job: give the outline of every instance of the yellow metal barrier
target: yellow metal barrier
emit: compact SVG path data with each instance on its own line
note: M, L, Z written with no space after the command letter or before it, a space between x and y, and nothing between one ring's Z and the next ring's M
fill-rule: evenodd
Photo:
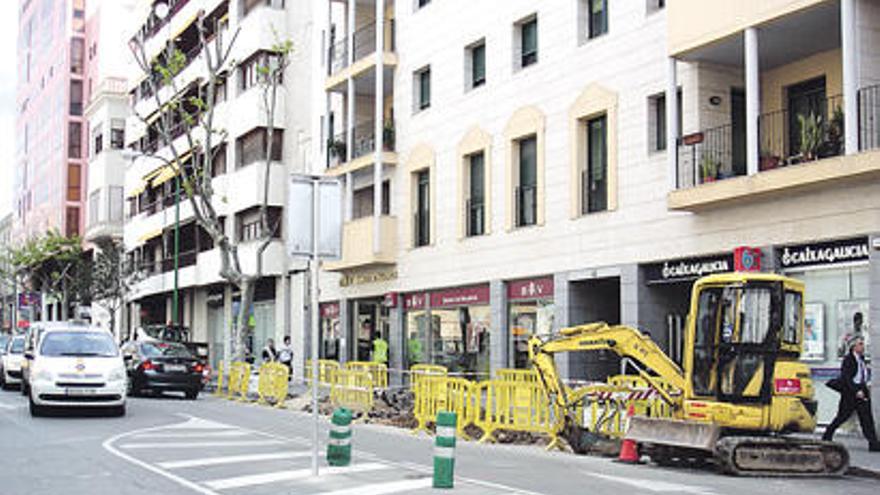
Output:
M418 422L417 426L413 431L414 434L423 431L429 432L428 425L434 422L439 411L447 410L448 398L447 393L449 378L442 375L437 376L425 374L413 373L414 415Z
M217 383L216 388L213 395L218 396L223 396L224 376L224 363L221 359L218 364L218 369L216 370L217 376Z
M357 371L365 371L371 375L373 388L384 389L388 389L388 372L387 367L384 363L361 361L352 361L345 364L345 369Z
M507 381L492 380L479 383L478 387L483 405L476 423L484 432L480 442L493 441L495 432L500 429L548 434L551 440L548 449L559 446L558 434L563 424L562 416L556 406L550 404L542 386L538 384Z
M330 392L330 401L336 407L346 407L353 410L366 411L373 407L373 396L372 377L368 372L356 370L341 369L334 372L334 382L331 387Z
M330 387L333 385L335 378L335 374L340 370L340 366L339 362L331 360L318 360L318 380L319 386L326 387ZM307 359L304 374L307 385L311 386L312 374L312 361Z
M258 403L265 404L273 403L275 407L283 408L287 397L288 389L288 378L289 370L286 366L279 363L266 363L260 366L258 384Z
M499 381L510 382L535 383L539 383L539 377L537 373L534 369L499 369L495 371L495 380Z
M461 378L446 378L446 410L451 411L456 413L458 419L457 424L457 434L468 441L472 438L466 433L465 428L470 425L475 425L479 417L480 407L480 390L478 384L472 381Z
M423 377L434 376L448 376L448 371L446 367L438 365L422 364L417 364L410 367L411 374L410 389L414 394L418 386L419 382Z
M229 383L227 395L229 399L247 400L247 395L249 387L250 373L251 369L250 364L242 362L233 362L230 367L229 378Z

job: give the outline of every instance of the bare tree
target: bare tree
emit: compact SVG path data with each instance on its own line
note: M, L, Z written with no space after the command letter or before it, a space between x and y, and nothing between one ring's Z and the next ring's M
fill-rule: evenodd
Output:
M197 222L211 238L221 257L220 277L240 290L241 304L232 333L232 359L243 360L249 329L247 323L253 304L256 285L263 275L263 256L280 226L280 220L272 221L269 216L268 199L278 90L283 90L283 76L293 49L291 41L277 42L258 66L256 72L257 81L262 91L263 112L267 131L264 146L262 201L259 210L260 228L253 272L243 270L242 255L237 237L226 233L223 220L216 209L216 201L226 201L215 193L212 181L212 164L228 139L227 131L215 123L216 90L237 67L230 54L240 30L236 30L226 41L224 29L217 20L206 21L205 12L200 10L196 22L199 35L200 53L205 69L204 85L198 90L197 96L188 96L177 77L190 62L171 40L164 53L154 59L148 58L142 38L134 39L130 46L138 65L147 76L146 81L159 115L155 121L147 115L135 114L146 126L154 125L161 143L169 149L170 163L177 168L182 187ZM158 156L157 150L144 154Z
M139 275L132 265L126 262L124 247L121 241L113 239L104 239L94 242L97 248L92 262L91 279L91 291L92 301L108 311L110 318L110 331L115 333L116 314L122 307L133 283L137 281Z

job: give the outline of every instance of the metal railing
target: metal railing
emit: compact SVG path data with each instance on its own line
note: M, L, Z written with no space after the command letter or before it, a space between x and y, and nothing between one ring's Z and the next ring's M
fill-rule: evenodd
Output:
M467 218L467 236L477 236L485 233L484 200L481 198L477 200L468 199L466 202Z
M811 161L844 154L844 126L843 99L841 95L820 99L816 111L792 113L790 109L784 109L760 115L758 123L760 150L760 166L761 170Z
M676 182L678 188L688 188L701 184L739 175L733 171L742 167L734 166L733 135L733 127L730 123L680 137L678 141L677 173ZM741 157L745 161L745 150L743 146Z
M347 139L347 132L342 132L337 134L327 143L328 149L328 166L334 166L345 162L348 160L347 155L348 144Z
M880 85L874 85L859 90L858 95L858 109L859 113L858 117L859 129L859 150L864 151L880 148Z
M352 160L376 151L375 134L375 124L372 120L360 124L354 127L354 138L352 152ZM383 151L394 151L394 127L393 122L389 121L383 126Z
M353 62L358 61L376 51L376 30L377 23L371 23L360 28L353 33ZM348 67L348 36L343 37L332 43L328 49L328 76ZM388 52L395 51L396 47L395 21L392 19L382 22L384 37L384 51Z
M515 198L516 224L519 227L533 225L537 223L537 199L536 194L537 190L536 186L517 186Z

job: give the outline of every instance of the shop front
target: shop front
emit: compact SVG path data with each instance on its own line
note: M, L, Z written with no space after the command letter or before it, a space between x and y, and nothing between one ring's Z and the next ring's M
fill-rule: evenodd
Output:
M351 359L358 361L380 361L387 362L387 353L380 357L374 355L376 341L382 339L387 344L389 337L390 324L389 319L389 309L384 303L384 298L368 298L351 301L352 319L350 327L352 334L351 342L353 343Z
M780 246L776 248L778 266L781 273L805 282L805 316L803 361L809 362L813 379L817 382L816 397L819 402L818 419L820 424L828 424L836 413L838 394L821 384L838 375L842 359L847 351L846 343L851 336L860 335L866 340L866 360L870 362L871 347L869 334L870 296L869 238L864 236L850 238Z
M508 365L518 369L526 369L531 367L528 354L528 340L532 335L549 336L553 331L555 307L554 302L554 281L552 276L532 279L509 281L507 285L508 316L510 341L508 351L512 362Z
M490 358L491 312L489 300L489 285L473 286L407 294L404 298L406 351L406 366L425 363L445 366L450 373L458 373L470 378L489 378Z
M680 258L640 265L640 277L643 283L639 297L639 329L650 333L652 338L676 363L681 364L686 319L690 304L691 291L695 280L706 275L733 271L735 266L734 254L730 252L685 258ZM759 250L749 250L750 255L754 255Z

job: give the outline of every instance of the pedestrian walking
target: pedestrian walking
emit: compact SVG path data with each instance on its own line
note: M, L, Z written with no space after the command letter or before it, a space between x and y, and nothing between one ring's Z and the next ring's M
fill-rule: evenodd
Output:
M273 362L277 360L278 355L274 344L274 340L270 338L271 339L267 339L266 345L262 351L262 359L264 363Z
M857 336L851 339L849 343L850 350L843 360L836 390L841 394L837 414L823 435L823 440L830 441L838 427L850 418L855 411L858 415L859 421L863 434L869 443L869 451L874 452L880 451L880 445L878 441L872 414L869 390L867 385L868 377L868 372L864 357L865 344L863 337Z
M288 376L288 382L292 376L292 372L293 350L291 346L291 341L290 336L285 336L283 339L283 344L279 350L278 357L279 362L287 367L289 371Z

